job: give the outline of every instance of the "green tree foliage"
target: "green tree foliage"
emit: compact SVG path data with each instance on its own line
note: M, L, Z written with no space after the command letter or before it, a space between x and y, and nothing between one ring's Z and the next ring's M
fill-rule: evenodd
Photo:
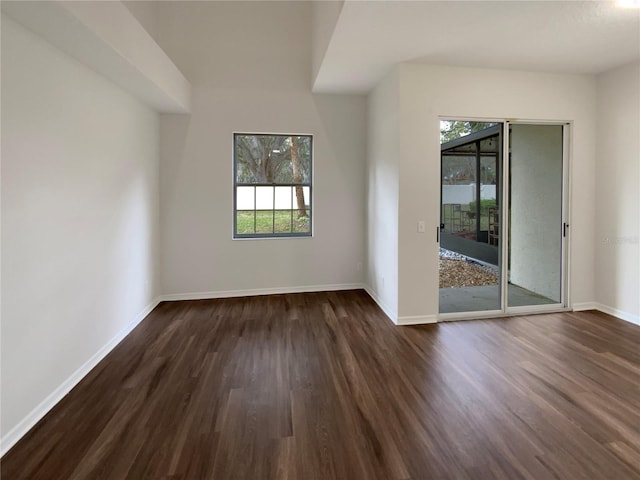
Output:
M440 137L441 144L443 144L456 139L470 134L482 130L498 124L494 122L484 122L462 121L440 121L441 128Z
M236 179L238 183L309 183L311 168L311 138L307 136L261 135L236 135ZM294 143L297 154L297 170L295 176L292 161L292 143Z

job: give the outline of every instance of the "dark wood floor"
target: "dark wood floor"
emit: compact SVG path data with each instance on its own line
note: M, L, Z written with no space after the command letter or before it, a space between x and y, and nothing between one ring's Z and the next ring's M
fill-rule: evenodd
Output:
M285 479L537 479L640 479L640 328L596 312L543 315L412 327L393 327L363 290L201 301L163 303L2 459L2 479Z

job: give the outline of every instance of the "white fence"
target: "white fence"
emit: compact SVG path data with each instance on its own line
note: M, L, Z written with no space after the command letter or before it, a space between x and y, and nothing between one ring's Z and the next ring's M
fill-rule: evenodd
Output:
M236 205L238 210L268 210L272 209L281 210L297 209L295 191L295 187L277 187L266 186L254 187L248 186L246 187L237 187ZM467 204L476 200L476 184L470 184L466 185L442 185L442 204ZM481 199L496 199L496 185L481 185ZM309 187L303 187L305 204L309 206Z
M442 185L442 204L467 204L476 200L476 183L465 185ZM492 199L496 199L496 185L481 185L480 195L482 200Z
M251 186L238 186L236 196L236 206L237 210L269 210L273 209L280 210L289 210L297 208L295 187L286 186L282 187L262 186L255 187ZM303 190L306 207L310 204L309 199L309 187L303 186Z

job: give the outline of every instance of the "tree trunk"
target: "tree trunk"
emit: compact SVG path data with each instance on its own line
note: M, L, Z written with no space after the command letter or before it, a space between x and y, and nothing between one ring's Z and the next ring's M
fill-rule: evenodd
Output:
M291 146L290 150L291 156L293 175L293 179L294 183L299 183L303 181L299 166L298 149L297 140L295 137L291 137ZM307 217L307 213L305 204L303 188L302 186L295 186L298 214L298 218Z

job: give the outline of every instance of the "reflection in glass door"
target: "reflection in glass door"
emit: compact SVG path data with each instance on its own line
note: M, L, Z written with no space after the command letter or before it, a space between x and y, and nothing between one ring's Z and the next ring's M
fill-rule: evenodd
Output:
M562 125L527 124L511 124L509 132L509 230L507 307L559 304L563 301L563 237L566 229L563 218L563 160L564 150Z

